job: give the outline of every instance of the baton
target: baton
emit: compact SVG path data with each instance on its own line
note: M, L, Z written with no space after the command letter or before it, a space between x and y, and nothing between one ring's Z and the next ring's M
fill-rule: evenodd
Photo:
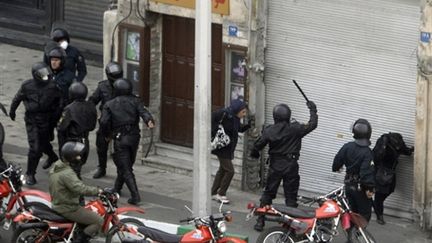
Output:
M295 85L300 92L303 96L306 101L309 102L308 98L307 97L301 88L297 83L296 80L292 79L294 80L292 80Z

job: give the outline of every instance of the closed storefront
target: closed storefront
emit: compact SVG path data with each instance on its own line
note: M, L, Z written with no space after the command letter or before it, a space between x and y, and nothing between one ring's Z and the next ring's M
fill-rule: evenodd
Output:
M272 109L275 104L285 102L292 108L292 117L301 122L308 122L308 113L305 101L293 84L292 79L297 81L311 100L317 103L319 118L318 128L304 139L300 159L301 190L313 193L320 193L331 190L343 183L343 174L330 172L334 156L343 144L352 140L351 125L358 118L368 119L372 125L372 147L380 135L389 131L401 133L409 146L414 145L416 97L416 50L418 38L418 22L420 15L417 1L401 0L397 1L383 0L360 1L342 0L312 0L306 1L284 0L273 0L268 2L268 21L265 81L266 123L272 123ZM397 170L397 191L386 200L387 212L411 218L413 189L413 167L412 158L401 156ZM397 213L390 209L398 209Z

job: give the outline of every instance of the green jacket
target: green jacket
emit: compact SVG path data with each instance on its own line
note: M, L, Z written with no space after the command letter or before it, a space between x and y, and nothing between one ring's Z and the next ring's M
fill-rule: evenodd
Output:
M49 189L52 199L52 208L56 211L61 214L70 212L74 212L80 208L79 201L79 195L88 196L97 196L100 188L85 185L77 176L76 174L69 165L59 160L54 165L49 174Z

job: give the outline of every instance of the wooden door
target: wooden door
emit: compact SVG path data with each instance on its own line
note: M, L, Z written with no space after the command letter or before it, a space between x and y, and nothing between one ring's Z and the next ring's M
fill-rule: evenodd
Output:
M162 88L161 137L162 141L179 145L192 147L193 143L194 81L194 54L195 42L194 44L195 32L194 19L185 18L170 16L164 16L163 23L163 39ZM225 89L224 80L224 61L222 43L222 25L212 24L212 107L215 109L223 106Z

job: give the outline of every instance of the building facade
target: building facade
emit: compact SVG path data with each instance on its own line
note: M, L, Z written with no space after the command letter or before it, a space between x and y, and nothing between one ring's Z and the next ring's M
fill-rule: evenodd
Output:
M331 1L317 0L306 1L284 0L261 1L257 0L213 0L212 51L212 98L213 110L228 105L230 100L241 96L249 103L250 117L255 127L241 137L234 161L236 173L233 183L246 189L256 190L265 178L265 161L257 161L250 158L247 153L253 142L258 136L263 125L272 123L272 107L278 103L287 103L291 108L293 117L301 122L308 122L308 113L305 101L291 81L295 78L307 95L318 105L319 123L318 128L305 138L299 162L302 193L315 195L332 189L343 183L343 174L330 172L333 158L341 146L352 139L351 126L357 118L367 118L373 126L372 147L381 134L389 132L400 132L409 146L414 146L416 134L416 87L417 65L416 49L418 44L419 1L405 0L375 0L364 2L344 0ZM155 165L160 160L175 171L190 171L192 166L193 108L194 16L193 1L146 0L139 1L119 0L117 11L105 12L104 42L105 64L112 58L122 63L128 77L135 81L135 92L141 95L157 119L158 127L154 135L155 145L150 156L146 159L147 163ZM419 199L414 196L414 184L423 180L415 175L413 157L401 156L397 170L397 190L386 201L386 213L416 220L422 209L413 204ZM219 163L213 159L213 174Z

